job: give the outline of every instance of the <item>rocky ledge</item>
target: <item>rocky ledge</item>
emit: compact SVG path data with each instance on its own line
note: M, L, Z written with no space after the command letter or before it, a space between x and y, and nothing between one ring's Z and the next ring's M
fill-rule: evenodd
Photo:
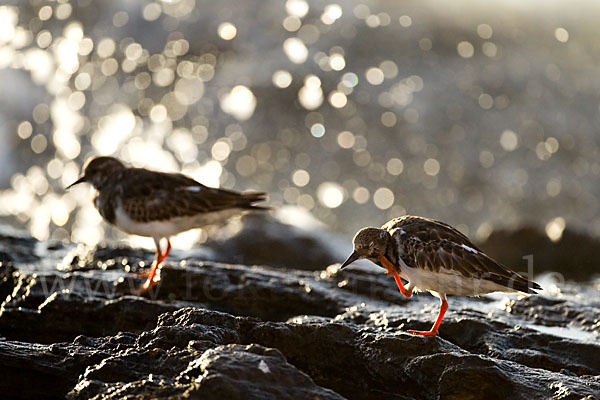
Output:
M428 329L437 315L438 301L426 293L405 300L396 289L394 281L373 266L340 271L337 265L316 265L309 271L310 257L339 253L295 228L289 235L307 235L303 240L313 246L306 254L286 245L285 229L280 226L280 252L292 251L300 267L278 265L277 257L265 258L264 265L250 266L210 261L193 253L175 252L162 269L162 283L144 298L130 293L145 279L136 275L152 258L151 252L115 246L68 246L0 233L0 392L3 398L25 399L38 398L102 399L142 398L263 399L503 399L507 398L600 399L600 297L597 283L552 285L541 295L521 298L499 294L476 299L453 297L438 338L424 338L406 334L405 329ZM211 259L222 259L214 246ZM254 262L261 263L259 255L254 254Z

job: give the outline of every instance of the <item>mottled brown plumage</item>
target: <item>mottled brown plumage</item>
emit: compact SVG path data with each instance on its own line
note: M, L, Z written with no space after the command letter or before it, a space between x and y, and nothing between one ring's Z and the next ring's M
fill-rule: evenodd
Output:
M146 288L151 286L158 267L166 256L170 248L169 237L181 232L221 221L236 214L251 210L264 210L268 208L253 204L266 199L266 193L252 192L242 193L229 190L210 188L182 174L159 172L141 168L129 168L114 157L95 157L86 162L83 176L69 187L82 182L90 182L97 191L94 199L94 203L99 212L106 221L131 234L153 237L157 247L157 261L150 275ZM162 253L160 247L160 238L167 238L167 251Z
M265 200L266 193L242 193L226 190L206 187L193 179L181 174L160 172L139 168L129 168L113 157L98 157L90 160L84 169L84 176L85 180L76 182L90 182L98 190L94 202L100 213L109 223L116 224L116 218L115 211L119 204L132 220L142 222L161 221L173 218L190 216L233 208L248 209L264 209L264 207L253 205L252 203Z
M538 284L527 279L486 255L463 234L449 225L439 221L415 216L404 216L390 221L380 228L365 228L359 231L354 239L354 252L342 266L342 268L361 258L366 258L387 269L389 274L394 276L402 294L409 298L414 288L428 290L442 300L442 305L438 319L432 330L426 332L412 331L419 334L435 335L447 307L446 294L475 295L498 291L533 293L542 289ZM405 288L400 277L410 281Z

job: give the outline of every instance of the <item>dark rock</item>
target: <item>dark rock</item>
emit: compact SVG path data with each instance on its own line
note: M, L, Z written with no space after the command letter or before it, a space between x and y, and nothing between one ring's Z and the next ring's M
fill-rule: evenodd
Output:
M343 399L343 397L330 390L325 389L315 385L311 378L286 361L285 357L277 349L268 349L255 344L244 346L235 344L218 347L208 350L201 357L190 364L180 377L193 378L194 382L183 395L198 398L255 399Z
M382 398L518 398L535 397L540 393L552 394L553 387L562 387L563 392L582 397L600 392L600 383L586 376L578 377L522 366L515 362L500 360L469 352L441 338L427 339L402 333L383 333L333 322L300 324L262 321L199 309L188 308L161 316L157 328L143 334L135 345L107 358L87 370L70 396L74 398L94 397L103 398L132 395L160 398L192 395L204 398L285 398L283 391L296 398L337 398L335 394L315 385L327 387L348 398L368 399L375 393ZM171 335L175 328L180 334Z
M495 358L509 360L533 368L538 368L553 372L568 371L578 376L587 375L595 375L600 373L600 347L589 343L578 343L571 340L545 335L541 335L537 332L525 328L516 330L513 327L501 324L484 324L476 320L464 319L456 321L450 321L444 328L444 337L462 348L474 353L484 354Z
M11 295L6 298L0 310L0 334L9 339L45 343L52 343L71 340L80 335L99 336L108 335L127 330L139 332L152 327L160 313L178 308L176 304L156 303L140 297L126 296L107 298L103 289L112 291L110 282L87 279L77 275L38 275L34 277L17 272L17 281Z
M70 394L69 398L115 398L115 392L119 397L139 395L155 398L166 398L173 396L201 398L256 399L268 398L277 399L283 398L295 399L304 398L339 399L343 398L332 391L317 386L310 377L286 361L281 352L254 344L247 345L235 344L242 341L240 326L244 324L255 324L259 321L236 318L226 314L200 309L188 309L162 315L155 330L143 333L136 344L120 351L86 370L79 383Z
M176 298L210 305L215 309L241 315L253 316L268 320L282 321L294 316L305 314L328 316L335 316L346 303L343 295L331 291L330 285L321 283L313 273L264 267L260 268L212 263L190 264L185 268L174 266L168 266L163 270L164 281L155 293L158 299Z
M230 263L250 265L265 265L307 270L320 270L333 263L342 262L350 251L350 244L335 237L333 233L327 232L325 227L307 212L297 208L290 207L286 210L280 210L276 213L256 213L245 215L241 221L234 221L208 240L204 245L213 251L215 261Z
M335 265L316 272L271 267L234 265L203 261L194 256L180 262L173 255L162 270L162 282L145 297L130 294L146 279L130 272L143 270L153 257L150 252L101 246L92 249L55 247L54 251L36 242L36 250L44 254L36 264L16 260L0 266L0 291L5 297L0 308L0 361L0 389L6 398L65 398L79 399L156 398L221 398L368 399L372 398L407 399L549 398L553 399L596 398L600 395L599 296L592 286L563 285L563 294L510 299L449 297L450 307L437 338L425 338L406 334L405 329L428 329L437 315L438 301L427 294L405 299L399 294L393 280L377 268L340 271ZM544 329L580 335L580 340L544 333Z
M553 272L561 274L564 279L572 279L582 281L590 279L594 275L600 274L600 264L597 260L597 255L600 250L600 239L567 227L563 232L561 238L556 242L551 241L545 233L535 227L524 227L513 231L505 230L494 231L480 246L487 254L515 270L527 272L528 268L528 262L524 257L533 256L533 270L536 275L542 272Z
M65 343L45 345L17 342L0 341L0 392L3 398L18 399L46 398L57 399L64 398L65 394L74 387L77 382L79 375L83 373L88 366L100 362L114 350L109 340L102 341L102 348Z
M571 296L567 297L550 298L541 296L533 296L525 298L518 302L512 302L507 305L509 312L520 315L537 324L551 327L564 326L565 321L568 321L568 325L587 331L597 332L600 325L600 316L597 311L600 306L600 299L596 298L597 291L588 289L584 289L576 292L573 299Z
M4 257L1 251L0 254L0 299L6 299L9 294L12 293L17 282L17 277L16 270L14 266L12 258L7 254Z

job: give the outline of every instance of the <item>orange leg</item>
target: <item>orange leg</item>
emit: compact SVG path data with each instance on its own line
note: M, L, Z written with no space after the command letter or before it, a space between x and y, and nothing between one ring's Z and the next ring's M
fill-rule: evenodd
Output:
M380 256L380 261L387 270L389 275L393 276L402 295L408 298L412 296L412 290L408 290L403 284L395 266L384 256ZM424 336L433 336L437 335L439 327L448 308L447 300L444 297L441 301L440 310L436 321L430 331L426 331L408 330L409 333Z
M155 241L157 249L156 254L156 259L154 263L153 262L153 267L148 275L148 278L143 285L141 289L142 293L146 291L150 288L157 284L160 280L160 275L158 273L162 264L168 255L171 249L171 245L169 240L167 237L167 247L164 253L161 252L160 245L159 241Z
M402 295L408 298L412 296L412 290L408 290L403 284L398 273L396 268L385 256L381 256L380 261L387 270L389 275L393 276Z
M426 331L408 330L409 333L418 335L427 336L433 336L437 335L439 327L446 312L448 308L448 304L446 299L444 298L441 302L440 310L436 321L430 331Z
M167 239L167 247L164 253L162 254L161 255L160 260L158 260L158 264L162 264L166 258L169 254L171 249L171 245L169 239Z

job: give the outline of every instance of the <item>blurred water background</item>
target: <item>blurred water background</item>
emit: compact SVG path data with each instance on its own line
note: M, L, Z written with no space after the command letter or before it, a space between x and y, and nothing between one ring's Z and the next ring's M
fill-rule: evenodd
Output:
M285 1L183 0L161 1L5 0L0 9L0 221L27 229L35 238L94 243L104 238L124 237L104 224L91 204L91 189L83 185L66 192L64 188L78 177L84 160L93 155L115 155L131 165L185 173L210 186L269 191L272 206L299 205L337 231L348 235L363 226L379 225L406 212L449 221L474 238L483 240L493 229L532 224L546 230L550 238L559 238L566 223L600 236L598 209L600 165L599 129L600 79L600 3L591 1L350 1L292 0ZM207 239L203 230L184 234L180 242L193 243Z

